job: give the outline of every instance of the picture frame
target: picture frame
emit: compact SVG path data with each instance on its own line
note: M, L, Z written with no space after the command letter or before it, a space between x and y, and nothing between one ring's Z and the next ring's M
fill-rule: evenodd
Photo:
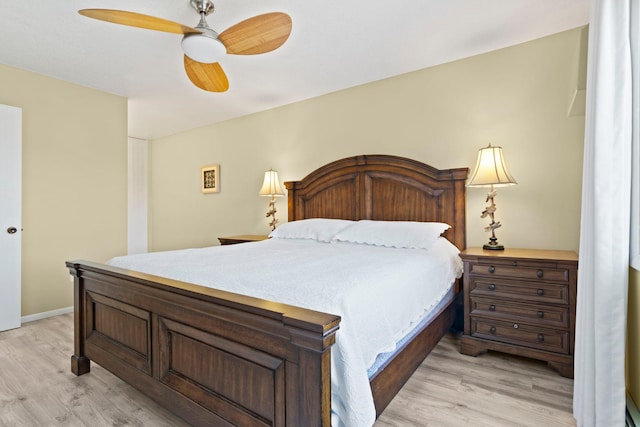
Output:
M220 190L220 179L219 164L204 166L201 169L201 192L206 194L207 193L218 193Z

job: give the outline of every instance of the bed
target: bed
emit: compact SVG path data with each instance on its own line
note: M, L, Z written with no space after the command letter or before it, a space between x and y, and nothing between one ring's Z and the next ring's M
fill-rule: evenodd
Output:
M339 315L248 296L112 266L85 261L71 261L66 264L74 278L75 330L74 353L71 358L71 371L77 375L89 373L92 360L156 400L193 425L292 426L331 426L331 352L341 320ZM444 222L453 225L443 235L459 249L465 248L465 212L464 183L468 172L467 168L439 170L414 160L384 155L364 155L342 159L319 168L300 181L287 182L289 221L317 218L356 220ZM376 413L380 414L410 376L453 323L456 307L452 300L437 311L429 325L421 329L383 364L369 380Z

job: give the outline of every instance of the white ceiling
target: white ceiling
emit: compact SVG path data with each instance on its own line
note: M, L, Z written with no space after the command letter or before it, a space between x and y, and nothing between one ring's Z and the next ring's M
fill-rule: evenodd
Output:
M197 25L198 16L187 0L36 0L22 1L0 0L0 63L129 98L129 136L150 139L276 107L328 93L531 40L588 24L589 0L404 0L383 2L376 0L217 0L216 11L207 18L209 25L219 32L246 18L271 11L287 12L293 19L293 29L289 40L275 52L254 56L227 56L220 61L229 78L230 88L226 93L207 93L192 85L184 72L179 35L128 27L89 19L78 14L77 10L85 8L121 9L156 16L191 26Z

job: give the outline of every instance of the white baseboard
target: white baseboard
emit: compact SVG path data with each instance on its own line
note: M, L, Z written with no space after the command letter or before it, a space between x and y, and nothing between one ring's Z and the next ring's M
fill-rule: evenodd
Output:
M38 313L21 317L21 323L26 323L51 317L63 314L70 313L74 311L74 306L58 309L50 311Z

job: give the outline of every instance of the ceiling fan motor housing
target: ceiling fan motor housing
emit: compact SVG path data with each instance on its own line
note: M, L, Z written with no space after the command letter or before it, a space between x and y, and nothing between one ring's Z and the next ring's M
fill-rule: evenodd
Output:
M198 33L185 34L182 41L182 48L185 54L195 61L202 63L213 63L217 62L225 56L227 52L225 45L218 40L218 33L208 27L194 27L202 32Z
M190 2L193 8L200 14L204 13L207 16L214 11L214 4L209 0L191 0Z
M209 0L190 0L191 6L202 16L199 23L195 28L201 33L189 33L184 35L182 42L182 48L185 54L195 61L206 64L218 62L227 52L225 45L218 39L218 33L210 28L206 22L205 17L214 11L214 4Z

